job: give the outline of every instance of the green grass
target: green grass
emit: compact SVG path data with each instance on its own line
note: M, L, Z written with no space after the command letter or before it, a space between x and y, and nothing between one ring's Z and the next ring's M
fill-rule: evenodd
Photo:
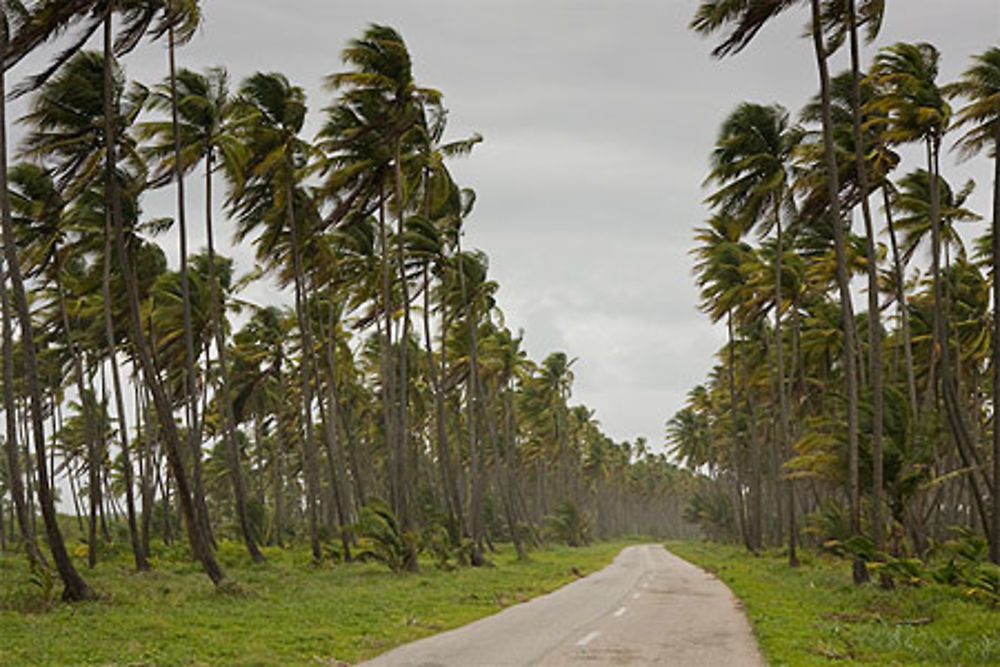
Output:
M0 665L39 664L218 664L261 665L332 664L366 659L400 644L466 623L555 588L606 565L627 543L607 542L576 549L553 547L530 553L530 562L517 562L511 547L504 546L490 557L494 567L442 571L425 562L419 575L395 575L374 564L352 564L312 568L304 551L265 550L270 562L263 566L252 566L237 543L223 543L219 556L246 595L219 595L194 565L173 557L161 556L154 571L141 574L130 572L124 556L85 573L90 583L107 598L101 602L69 605L56 602L42 612L25 613L23 609L38 606L43 586L31 582L22 557L0 556Z
M1000 610L965 598L960 588L935 585L886 591L876 585L854 586L851 581L850 562L804 553L802 568L790 569L781 553L769 552L756 559L740 547L702 542L671 542L666 545L674 553L718 575L743 602L765 658L772 665L878 664L885 665L1000 665Z

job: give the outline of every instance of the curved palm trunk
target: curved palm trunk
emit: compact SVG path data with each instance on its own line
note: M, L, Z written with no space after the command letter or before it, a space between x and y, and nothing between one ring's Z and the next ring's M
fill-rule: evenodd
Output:
M849 477L850 523L851 535L856 536L860 534L860 499L858 475L858 403L857 370L855 347L856 335L850 282L848 274L844 223L839 202L839 178L832 130L833 126L831 107L830 81L826 50L822 30L819 0L810 0L812 15L812 34L820 81L824 153L827 171L829 212L833 229L837 269L837 281L840 294L844 334L844 364L846 379ZM863 583L869 579L865 563L856 557L853 564L853 575L855 583Z
M197 510L180 452L181 441L168 396L161 381L143 333L140 317L140 302L137 281L126 246L121 200L116 177L108 178L109 189L106 195L110 201L116 248L126 289L130 332L134 350L139 360L145 382L152 396L176 486L176 493L187 530L192 552L201 563L206 573L218 587L226 580L224 572L217 562L211 545L206 517L202 518ZM104 34L105 63L104 68L104 125L106 153L106 171L113 176L117 161L115 133L113 118L111 61L112 45L111 6L109 6L105 19Z
M240 531L249 554L254 562L260 564L266 560L259 548L248 516L246 484L243 474L239 447L235 436L236 423L231 394L231 386L224 335L224 325L221 309L222 300L215 263L215 258L212 209L212 153L210 149L206 157L206 235L210 289L210 307L214 340L217 351L220 374L219 398L223 406L223 436L225 440L229 473L231 479ZM173 60L171 60L173 94L177 95L173 71ZM182 181L178 166L178 181ZM174 147L179 149L179 139ZM176 102L173 110L176 118ZM176 160L179 165L179 153Z
M869 377L872 394L872 432L873 466L872 527L875 547L878 552L883 552L885 548L883 509L883 411L882 338L878 294L877 258L875 244L875 234L869 202L869 181L865 155L864 137L862 131L860 81L860 55L855 0L847 0L850 40L852 87L852 127L855 164L861 195L861 204L866 233L866 243L868 290ZM891 582L889 578L883 576L883 582Z
M973 469L968 477L972 499L983 527L984 533L991 544L994 538L992 527L983 493L983 487L991 488L979 459L976 447L966 424L956 379L951 366L949 323L945 316L945 299L940 273L941 230L939 164L940 138L932 137L927 140L927 154L930 179L930 210L932 241L932 269L934 300L933 326L936 358L930 363L940 365L939 373L946 414L963 465Z
M38 497L49 545L57 570L64 585L63 600L78 601L95 599L96 595L76 570L66 549L58 522L47 468L42 395L37 368L37 356L32 322L17 254L17 247L12 225L7 175L6 114L6 97L5 74L0 71L0 212L5 258L14 298L14 305L20 325L26 384L29 394L32 432L38 464ZM0 7L0 52L6 52L8 36L6 9ZM12 366L5 364L12 372Z
M191 474L193 485L195 509L203 526L211 526L203 487L202 470L201 430L198 409L198 392L196 386L196 361L188 273L188 261L185 187L181 162L176 74L174 30L172 24L168 30L168 47L171 99L171 117L174 151L174 165L177 199L177 217L179 241L180 276L182 303L182 318L185 355L184 364L184 403L188 441L193 463Z

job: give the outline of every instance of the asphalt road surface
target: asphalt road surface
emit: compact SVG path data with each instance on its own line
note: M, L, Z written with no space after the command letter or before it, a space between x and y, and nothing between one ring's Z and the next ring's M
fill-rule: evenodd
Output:
M626 547L607 568L558 590L457 629L407 644L365 663L363 667L525 667L684 665L703 667L754 666L764 665L741 605L725 585L711 575L673 555L657 544Z

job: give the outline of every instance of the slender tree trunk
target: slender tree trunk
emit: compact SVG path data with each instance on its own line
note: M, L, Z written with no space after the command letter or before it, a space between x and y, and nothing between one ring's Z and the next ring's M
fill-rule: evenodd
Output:
M471 500L469 509L474 547L472 555L472 565L477 566L486 564L482 552L482 544L484 531L482 507L483 493L483 475L477 419L477 407L479 403L479 384L477 320L473 297L468 295L463 266L460 240L456 256L459 260L457 267L461 293L466 315L469 335L469 357L470 375L467 389L468 407L470 455Z
M287 176L286 191L288 222L292 247L293 269L295 277L295 308L302 338L302 357L300 366L305 436L303 443L303 464L306 484L307 510L312 556L315 563L322 562L322 552L318 528L318 494L319 490L318 467L312 410L313 368L315 350L313 340L309 310L305 288L305 277L302 262L298 225L294 205L295 189L290 172ZM291 165L287 165L286 169L292 169Z
M225 583L226 575L216 560L210 543L207 516L202 519L196 507L180 453L181 441L170 403L159 376L143 333L140 317L140 302L137 281L126 245L121 199L115 174L117 160L112 98L112 16L110 4L105 17L104 36L105 63L104 68L104 113L107 181L109 186L106 195L110 200L116 249L126 289L129 323L133 347L141 366L145 383L152 395L169 460L177 487L178 500L187 529L192 552L201 563L206 573L217 587Z
M777 365L777 384L779 404L778 437L781 454L785 461L791 460L792 454L789 438L789 415L784 358L784 342L782 322L782 271L784 247L784 240L781 217L781 197L776 197L774 207L777 239L775 275L775 342ZM797 567L799 563L797 552L797 533L795 511L794 482L789 478L784 483L788 516L789 546L788 561L790 566ZM776 485L780 483L776 478Z
M905 273L899 250L892 214L888 182L881 187L895 271L896 276L895 285L897 301L899 306L904 350L904 358L906 366L908 395L911 421L916 424L919 413L915 368L910 331L909 313L905 288Z
M403 325L399 343L399 360L397 392L398 409L396 414L398 426L397 434L398 454L395 462L402 498L400 520L404 530L411 530L414 524L415 486L415 457L412 446L409 425L409 387L408 354L411 324L409 283L406 272L403 238L405 221L405 197L401 161L401 140L397 139L394 164L395 198L397 209L397 224L396 251L403 310ZM416 571L417 565L416 553L409 561L411 571Z
M1000 118L993 120L994 126L994 177L992 243L993 298L994 302L993 317L994 329L992 362L993 380L993 396L994 406L1000 404L1000 336L995 332L1000 332ZM990 543L991 561L1000 565L1000 424L998 424L994 407L994 421L992 448L993 459L992 514L993 538Z
M830 85L826 46L823 38L819 0L810 0L812 15L812 35L820 80L824 153L827 172L829 213L833 229L837 269L837 281L840 294L844 334L844 365L846 378L849 479L850 517L850 528L852 536L860 535L860 500L858 454L858 396L855 345L856 337L850 280L847 268L847 253L844 224L839 201L840 186L833 134ZM868 580L867 567L859 558L854 558L853 575L855 583L862 583Z
M223 407L223 436L225 441L228 467L234 495L238 523L246 548L254 563L260 564L266 561L258 546L248 515L246 486L242 468L240 451L236 436L236 421L233 406L225 340L224 319L222 315L222 296L216 271L212 211L212 178L213 156L211 146L206 155L205 189L206 195L206 235L210 289L210 306L212 325L220 372L220 384L217 396ZM171 54L172 93L174 97L174 115L176 124L176 90L173 57ZM179 164L179 138L174 143L177 151L176 160ZM183 178L178 167L178 182L182 182Z
M42 396L37 367L37 358L33 327L17 253L17 247L12 225L7 175L6 117L6 90L4 73L0 73L0 163L0 216L2 220L2 235L8 274L14 297L14 304L20 324L22 349L27 387L30 398L31 422L38 466L38 495L49 545L57 570L64 584L63 598L68 601L94 600L97 596L76 570L66 549L58 522L46 462L44 422ZM0 7L0 53L7 52L8 28L6 9Z
M13 333L8 292L6 285L9 271L4 271L0 279L0 298L2 305L3 336L2 340L3 354L3 395L6 424L6 435L4 442L12 501L16 514L21 537L29 563L34 567L47 567L46 561L39 547L30 515L24 484L24 478L20 463L20 454L18 450L17 407L14 390L15 381L14 374Z
M168 59L170 79L171 115L174 155L174 168L179 246L180 275L184 353L183 394L188 443L193 463L191 471L194 495L195 509L201 523L206 526L210 525L203 484L202 467L201 432L198 409L198 391L196 385L196 358L191 308L188 261L185 186L181 161L175 57L175 36L172 24L168 31Z
M951 361L949 323L944 314L947 308L943 291L940 267L941 235L939 161L940 139L932 136L927 142L927 153L930 178L930 210L932 241L932 269L934 296L934 328L935 356L930 363L940 365L939 373L946 414L957 449L964 465L972 469L969 478L973 500L988 540L992 543L994 538L992 526L983 493L982 487L991 488L978 460L977 445L970 436L965 420Z
M110 207L105 211L105 257L102 280L104 325L109 357L118 422L119 442L122 452L126 492L127 519L130 539L136 570L141 571L149 570L150 566L142 547L136 521L133 477L124 398L117 357L117 347L111 310L110 269L112 256L111 245L112 229ZM103 452L105 448L101 447L99 451ZM93 549L90 557L93 561ZM98 460L104 460L102 455Z
M882 337L879 304L878 272L874 225L869 204L870 189L867 165L865 159L866 149L862 129L860 48L859 44L855 0L847 0L849 25L852 81L852 126L855 164L861 196L861 204L866 233L866 243L868 286L868 321L870 385L872 393L872 429L873 475L872 518L873 541L878 552L885 552L883 508L884 498L883 485L883 410ZM884 577L883 582L892 581Z

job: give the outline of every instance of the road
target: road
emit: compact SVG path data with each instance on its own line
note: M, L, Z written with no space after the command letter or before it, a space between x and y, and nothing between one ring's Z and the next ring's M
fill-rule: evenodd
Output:
M756 667L764 665L741 605L721 581L670 553L658 545L642 545L625 548L608 567L549 594L512 607L468 625L397 648L362 665L368 667L528 667L683 665L703 667Z

